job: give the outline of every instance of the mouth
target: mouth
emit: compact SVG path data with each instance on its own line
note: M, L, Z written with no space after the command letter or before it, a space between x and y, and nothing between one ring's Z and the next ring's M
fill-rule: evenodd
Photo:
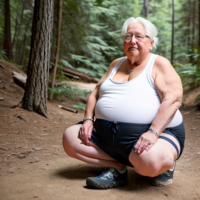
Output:
M138 50L138 48L136 47L129 47L130 52L131 51Z

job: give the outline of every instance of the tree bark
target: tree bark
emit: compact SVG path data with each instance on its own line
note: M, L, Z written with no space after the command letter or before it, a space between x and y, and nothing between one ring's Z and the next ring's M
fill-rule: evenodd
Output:
M47 103L49 73L50 59L51 36L52 32L53 16L53 12L54 0L35 0L35 1L32 30L31 44L31 48L28 67L27 76L27 80L25 92L22 101L22 107L30 111L34 111L45 116L46 116L47 110L46 101Z
M11 30L10 15L10 5L9 0L5 0L5 25L4 40L4 47L6 54L7 58L10 60L12 60L13 59L12 52L11 34Z
M198 53L199 55L197 63L196 72L200 74L200 0L198 0ZM200 81L198 81L198 84L200 84Z
M148 18L148 0L144 0L144 6L145 14L145 18Z
M199 54L200 52L200 0L198 0L198 40Z
M173 64L174 60L174 0L172 0L172 31L171 46L171 64Z
M57 16L58 16L58 8L59 0L54 0L54 16L53 23L52 38L51 54L51 63L54 63L55 62L56 48L57 36L58 30L57 32L58 22L58 17L54 17ZM54 70L53 66L50 70L50 73L53 73L53 68Z
M56 53L54 64L54 68L53 72L52 83L51 88L54 88L56 76L57 69L57 65L59 57L60 43L60 34L62 19L62 8L63 0L59 0L58 7L58 14L57 18L58 16L57 31L57 38ZM50 99L52 102L53 98L53 94L51 91L50 95Z

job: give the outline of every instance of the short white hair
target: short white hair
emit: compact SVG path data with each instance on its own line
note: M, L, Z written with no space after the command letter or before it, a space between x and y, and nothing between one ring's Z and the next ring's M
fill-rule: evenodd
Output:
M127 19L124 23L122 29L121 36L124 36L127 32L128 25L131 23L135 23L136 22L141 23L144 27L146 31L146 35L150 37L153 41L154 39L154 44L153 46L155 49L158 43L158 38L156 37L158 33L158 31L155 25L150 22L150 21L145 19L141 17L133 18L135 17L131 17Z

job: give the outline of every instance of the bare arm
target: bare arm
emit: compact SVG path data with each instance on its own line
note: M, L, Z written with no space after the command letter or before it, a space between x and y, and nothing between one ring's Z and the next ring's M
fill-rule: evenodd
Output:
M95 88L92 92L88 98L86 106L85 114L84 116L85 118L89 117L94 118L94 113L96 104L99 97L99 90L102 83L106 80L113 68L119 60L120 59L117 59L112 62L107 71L97 84ZM93 124L94 123L90 120L85 120L83 124L80 129L79 137L82 141L83 143L87 145L89 144L89 140L91 137L92 131L94 127Z
M181 82L180 78L168 60L160 56L156 59L154 66L152 74L153 79L157 90L161 100L161 104L153 121L151 127L153 129L160 135L162 133L173 118L176 112L179 108L181 106L182 96L183 91ZM142 134L142 135L135 146L137 150L138 154L140 154L145 150L147 151L151 149L151 148L156 142L158 138L152 132L148 131L146 133Z
M155 130L160 134L162 133L173 118L176 112L179 108L181 106L183 90L180 78L168 60L164 58L159 56L156 61L152 75L155 83L155 85L159 95L162 102L159 108L155 118L153 122L152 123L151 127Z

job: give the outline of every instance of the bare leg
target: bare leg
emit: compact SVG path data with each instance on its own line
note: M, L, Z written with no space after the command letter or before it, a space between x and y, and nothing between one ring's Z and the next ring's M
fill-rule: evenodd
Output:
M116 161L115 160L100 149L95 146L91 141L90 145L92 146L87 146L84 144L82 142L78 137L78 135L80 128L81 125L75 125L70 127L65 131L65 132L63 136L63 146L66 153L70 156L74 158L78 159L87 163L105 167L109 167L114 168L119 170L123 170L124 169L124 165Z
M147 176L153 177L158 175L164 172L173 167L174 163L178 156L175 148L167 141L162 139L158 139L158 140L154 146L148 151L144 151L143 153L139 155L132 150L132 151L129 156L129 159L132 164L133 165L136 172L142 175ZM170 138L177 146L180 153L180 146L178 142L174 137L164 133L160 135Z

